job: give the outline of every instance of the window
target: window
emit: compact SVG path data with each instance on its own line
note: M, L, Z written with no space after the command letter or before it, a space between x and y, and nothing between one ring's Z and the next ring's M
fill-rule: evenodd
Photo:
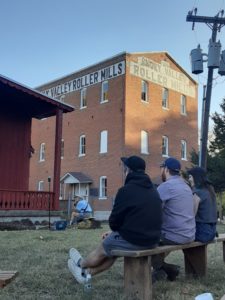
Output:
M164 108L168 108L169 107L168 98L168 89L167 88L163 88L162 101L162 107Z
M181 96L181 113L182 115L186 115L187 111L186 113L186 96L182 95Z
M44 189L44 181L42 180L38 182L38 191L43 191Z
M187 142L185 140L181 140L181 159L183 160L187 160Z
M148 83L146 81L142 81L141 84L141 100L147 102L148 102Z
M101 199L107 198L107 178L106 176L102 176L100 177L99 190L99 198L103 198Z
M149 154L148 143L148 132L142 130L141 133L141 153L144 154Z
M64 192L65 193L64 187L64 183L60 183L60 193L59 200L61 200L65 198Z
M61 142L61 159L65 158L64 157L64 139L62 139Z
M101 103L107 102L108 100L108 92L109 88L108 81L104 81L103 83L102 81L102 86L101 99Z
M106 130L102 131L101 130L100 139L100 153L107 153L108 136L108 131Z
M41 161L45 161L45 143L41 143L40 147L39 158L40 163Z
M80 106L80 109L86 108L87 106L87 89L85 88L81 90Z
M79 156L84 156L86 153L86 139L85 135L81 135L80 137L79 152Z
M163 136L162 139L162 156L168 156L168 137L167 136Z

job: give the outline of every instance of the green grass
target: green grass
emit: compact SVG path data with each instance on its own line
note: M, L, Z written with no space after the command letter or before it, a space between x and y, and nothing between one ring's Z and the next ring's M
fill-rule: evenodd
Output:
M77 284L67 269L68 252L71 247L75 247L80 251L83 256L93 250L100 240L101 233L109 229L105 224L102 229L90 230L80 230L68 229L65 231L50 231L46 230L28 231L0 231L0 270L16 270L20 272L17 278L4 288L0 290L0 300L7 300L19 299L24 300L49 299L72 300L87 299L87 295L85 294L81 285ZM221 243L217 245L210 245L208 248L208 273L206 277L201 279L185 278L184 271L183 255L181 251L174 252L169 255L167 261L181 265L181 273L176 282L161 281L156 283L153 288L154 300L193 300L196 295L206 292L210 292L214 295L214 300L220 299L225 292L224 277L225 279L225 267L222 257L222 246ZM125 299L123 295L123 261L120 257L111 269L93 278L92 283L93 287L92 294L92 299L101 300L106 300L110 299L119 300ZM217 229L221 232L225 232L225 225L219 225Z

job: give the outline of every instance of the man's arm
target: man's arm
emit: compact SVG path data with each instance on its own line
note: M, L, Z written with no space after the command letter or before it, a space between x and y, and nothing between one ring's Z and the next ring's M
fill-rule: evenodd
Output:
M162 204L165 201L169 200L171 197L170 189L167 183L165 182L161 184L160 184L157 189L158 192L161 200L162 200Z

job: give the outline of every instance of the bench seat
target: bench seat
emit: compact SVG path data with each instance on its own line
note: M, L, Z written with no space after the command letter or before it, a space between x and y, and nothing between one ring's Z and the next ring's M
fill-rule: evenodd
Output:
M155 248L151 249L143 250L139 250L133 251L135 250L130 251L122 250L112 250L112 254L115 256L122 257L135 257L150 256L162 253L191 248L199 247L199 246L211 244L225 241L225 234L220 234L219 237L216 238L212 241L206 244L205 243L197 242L192 242L187 244L179 245L171 245L159 246Z
M1 271L0 269L0 288L3 288L4 287L14 279L18 274L18 272L16 271Z
M125 292L128 298L133 298L143 300L152 300L152 296L151 261L151 257L158 254L180 250L182 250L184 254L185 274L188 275L202 276L206 275L207 267L207 248L208 244L210 244L222 242L223 250L223 260L225 263L225 234L220 234L219 236L209 243L193 242L187 244L179 245L173 245L159 246L153 249L131 251L119 250L112 250L112 255L118 257L124 257L124 284Z

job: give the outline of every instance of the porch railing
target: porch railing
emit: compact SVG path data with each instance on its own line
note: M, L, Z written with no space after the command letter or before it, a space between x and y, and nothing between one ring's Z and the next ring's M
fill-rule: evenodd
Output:
M0 188L0 210L48 210L49 208L49 202L50 204L50 209L53 210L55 209L54 197L54 193L53 192L31 191L25 191L1 190Z

